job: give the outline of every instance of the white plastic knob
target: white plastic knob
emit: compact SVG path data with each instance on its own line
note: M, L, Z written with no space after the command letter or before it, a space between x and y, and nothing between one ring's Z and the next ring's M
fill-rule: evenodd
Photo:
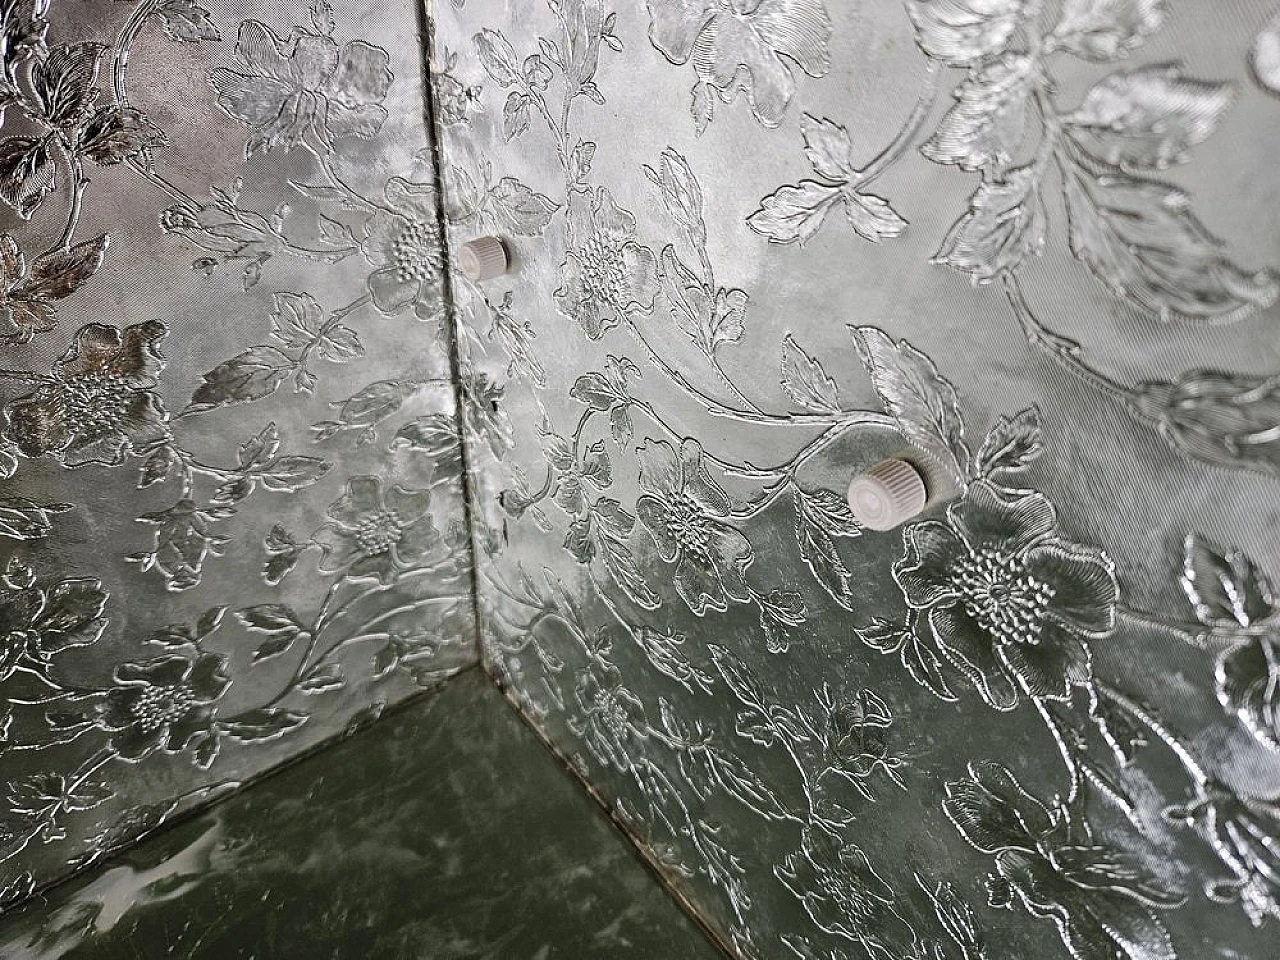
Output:
M490 236L484 236L466 242L460 247L458 255L458 264L461 271L468 280L479 282L495 278L505 273L508 267L508 259L505 247L500 239Z
M854 517L862 526L875 531L888 531L917 515L924 509L927 499L925 483L919 471L909 462L899 459L888 459L878 463L851 481L847 495L848 503Z

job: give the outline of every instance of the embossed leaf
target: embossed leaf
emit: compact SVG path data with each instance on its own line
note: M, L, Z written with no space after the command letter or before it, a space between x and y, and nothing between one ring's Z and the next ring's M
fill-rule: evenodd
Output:
M612 579L627 595L631 600L644 609L656 609L660 604L660 600L646 580L629 546L620 540L608 535L600 535L595 539L600 548L600 556ZM598 510L602 501L597 501L595 506Z
M947 112L935 133L921 148L925 156L937 163L958 165L967 170L976 170L1009 161L1022 143L1027 122L1026 109L1029 96L1039 79L1038 61L1029 55L1008 53L976 70L955 91L956 104Z
M1249 469L1272 475L1280 475L1280 376L1254 377L1217 370L1194 370L1183 374L1176 382L1148 381L1135 387L1128 403L1134 415L1156 424L1163 438L1179 453L1220 467Z
M966 273L976 283L987 283L1002 273L1015 271L1028 256L1039 254L1044 245L1044 213L1038 192L1041 174L1038 166L1030 165L1010 170L1003 179L985 180L969 200L969 212L953 225L933 261Z
M817 118L805 113L800 124L805 146L805 153L810 164L819 176L832 181L847 181L853 178L856 172L851 161L852 144L845 128L826 118Z
M1036 11L1037 4L1028 0L909 0L907 10L916 29L918 41L927 54L954 66L963 66L1004 51L1023 20Z
M262 431L239 446L237 452L237 461L241 469L249 469L261 466L277 455L280 445L279 430L275 422L270 422Z
M573 182L577 184L585 184L590 173L597 147L594 142L586 141L580 141L575 145L570 158L570 166Z
M98 94L95 86L102 56L107 48L103 44L87 42L71 45L60 45L52 49L48 56L33 67L31 76L32 88L43 119L55 127L68 128L76 126L87 117Z
M195 636L202 638L217 630L223 619L228 608L225 604L209 608L198 618L195 629Z
M505 141L510 141L520 136L528 130L531 120L530 105L532 101L528 95L518 91L512 91L505 102L503 112L503 137Z
M1139 750L1150 742L1149 736L1130 714L1109 699L1098 696L1090 706L1090 718L1111 750L1118 764L1122 767L1127 767L1132 761Z
M437 413L416 418L402 425L397 431L392 441L392 447L405 446L436 459L438 471L446 472L458 469L461 464L461 454L459 428L455 419L447 414Z
M1234 92L1231 84L1209 82L1184 77L1179 63L1162 63L1111 74L1088 91L1080 107L1067 118L1091 150L1110 164L1127 168L1162 168L1184 159L1187 150L1208 138L1233 100Z
M333 465L319 458L296 455L279 458L266 466L256 475L266 489L276 492L293 492L315 483L329 472Z
M852 537L861 535L861 530L851 511L846 498L828 489L806 490L797 486L795 493L809 519L821 527L833 537Z
M958 700L947 681L944 671L944 659L918 628L907 633L900 649L900 659L914 680L940 700L951 702Z
M713 353L723 344L740 342L744 333L744 320L748 299L746 292L740 289L726 289L722 288L717 290L711 306L711 316L701 332L700 344L705 352Z
M100 165L111 165L141 155L145 150L166 145L168 141L163 132L136 108L119 106L112 104L97 108L83 126L81 137L81 149L86 157Z
M833 205L842 198L842 187L806 180L795 186L784 186L762 200L760 209L750 215L747 222L752 229L776 243L803 243L816 234Z
M357 333L351 328L339 323L329 325L317 342L317 351L321 358L334 363L341 363L362 357L365 351Z
M525 59L521 68L521 75L531 89L541 92L547 89L554 75L549 63L539 54L532 54Z
M1016 471L1024 468L1040 455L1043 449L1043 440L1039 409L1033 406L1021 411L1011 418L1002 415L988 433L976 456L975 471L979 476L986 476L998 471Z
M1185 540L1183 569L1180 582L1200 622L1212 627L1235 626L1248 627L1276 615L1276 594L1266 577L1245 553L1237 549L1225 550L1206 537L1192 534Z
M213 535L208 528L209 518L189 500L182 500L167 510L138 516L139 521L157 526L153 552L130 556L130 560L140 563L144 570L154 568L164 577L167 589L176 592L193 588L201 582L203 565L210 552L218 553L228 538Z
M658 187L665 206L671 216L686 232L696 245L704 243L706 234L703 219L703 193L685 157L669 147L663 153L657 169L647 166L643 169L647 178Z
M1162 24L1167 0L1066 0L1059 22L1052 35L1058 46L1084 58L1096 61L1106 61L1120 58L1139 45Z
M1225 709L1232 711L1251 733L1261 742L1273 749L1280 750L1280 636L1274 634L1253 637L1227 650L1220 657L1215 669L1216 691L1220 702Z
M502 227L519 236L540 236L545 230L555 212L560 209L559 205L544 195L537 193L514 177L503 177L487 196L496 218Z
M790 647L794 634L794 628L802 626L806 622L808 614L803 597L794 591L773 590L765 597L757 598L760 611L759 620L766 639L766 649L771 653L785 653Z
M852 601L850 580L851 574L837 550L832 535L840 535L833 526L831 515L823 509L823 502L797 487L792 491L796 511L795 532L801 555L818 581L843 608L850 609Z
M63 802L64 809L71 812L91 810L115 796L115 792L106 782L96 781L86 781L76 786L65 794Z
M1079 170L1066 178L1065 187L1072 250L1115 295L1129 300L1164 321L1182 320L1230 323L1275 301L1278 291L1275 277L1266 271L1247 272L1226 258L1220 241L1210 233L1191 212L1189 196L1172 185L1119 175L1094 178Z
M730 795L758 814L769 819L783 820L790 816L789 812L769 786L735 754L719 750L713 747L706 747L701 752L714 781Z
M417 387L412 382L397 380L380 380L366 386L345 400L331 403L339 411L340 421L324 421L313 425L312 430L324 439L343 429L359 430L360 442L368 442L374 438L373 428L396 412Z
M300 348L309 346L315 339L323 324L323 310L314 297L307 293L278 292L273 295L273 309L270 317L272 336L289 347Z
M203 382L193 394L190 409L200 411L222 406L257 401L273 394L294 367L293 361L274 347L257 345L220 364L202 376Z
M669 245L661 251L659 259L661 288L672 309L671 315L682 331L709 357L723 344L739 342L744 332L743 322L748 301L747 294L739 289L719 289L714 292L681 261L675 252L674 245Z
M299 727L308 720L308 714L275 707L253 709L219 722L219 726L225 735L242 742L258 742L276 739Z
M269 659L286 652L300 635L296 632L283 632L271 635L259 644L253 654L252 659L254 663Z
M725 647L715 644L708 644L708 649L717 670L730 688L743 704L755 707L763 707L766 702L765 692L758 679L740 659Z
M98 271L102 264L109 242L108 235L102 234L95 238L69 247L60 248L39 257L33 262L28 280L24 286L24 294L33 299L59 299L70 295Z
M171 39L184 42L217 41L221 39L221 35L212 20L210 12L190 0L164 0L156 9L156 15L160 18L166 33Z
M860 355L871 377L873 385L885 408L897 421L906 439L952 473L958 481L964 482L969 466L970 453L964 439L964 429L954 388L937 370L932 361L905 340L896 341L877 328L865 326L851 328Z
M490 78L503 87L508 87L517 83L520 79L514 51L507 39L499 32L489 29L484 29L473 37L474 42L481 64Z
M836 384L825 372L820 362L801 348L795 340L793 335L789 333L784 340L781 365L783 390L797 405L820 412L839 412L840 408Z
M750 215L747 221L751 228L775 243L804 243L816 233L835 204L843 203L847 218L853 230L865 239L875 242L897 236L907 227L907 223L884 199L873 194L859 192L850 183L828 184L805 179L800 184L783 186L761 201L761 208Z
M27 137L14 136L0 141L0 199L15 210L22 219L28 219L56 185L55 166L44 142Z
M236 617L249 629L266 633L299 633L305 628L298 616L289 606L280 604L262 604L236 610Z
M177 456L172 447L166 445L160 447L148 456L139 471L139 477L137 485L139 489L145 488L166 479L178 462Z
M0 497L0 536L20 540L32 540L44 538L52 532L52 516L74 509L72 504L63 503L41 504L25 498L17 497Z
M298 685L297 689L306 694L312 695L339 689L345 685L345 679L342 674L341 668L336 664L321 664L307 673Z
M859 192L850 186L843 189L842 196L846 217L853 230L864 239L874 242L892 238L901 234L908 225L907 221L896 212L886 200L873 194Z
M313 0L310 9L310 17L312 24L318 32L327 36L332 35L336 26L332 4L327 0Z
M60 581L47 591L44 608L40 612L38 646L43 654L55 653L68 648L91 645L99 640L107 621L101 617L108 596L98 579L69 579Z

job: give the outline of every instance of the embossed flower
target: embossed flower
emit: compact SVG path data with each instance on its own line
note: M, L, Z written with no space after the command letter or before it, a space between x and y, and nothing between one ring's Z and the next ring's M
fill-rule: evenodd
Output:
M68 248L60 248L41 255L29 264L14 237L7 233L0 233L0 343L19 344L29 342L36 334L52 329L57 319L53 301L67 297L98 270L109 240L106 235Z
M1066 700L1072 685L1088 682L1092 664L1086 641L1106 636L1113 628L1119 592L1112 562L1103 551L1063 541L1056 533L1056 510L1038 491L1007 491L983 479L971 485L963 498L949 508L947 522L927 521L910 526L903 535L907 554L894 566L894 575L910 607L923 612L941 651L973 683L985 701L1000 710L1014 708L1020 689L1030 696Z
M26 458L53 456L69 468L89 463L119 464L132 452L167 437L167 415L160 398L153 391L165 363L157 347L168 331L161 321L150 321L120 329L99 323L86 324L77 332L74 343L53 365L50 375L40 379L36 391L8 403L5 436Z
M8 811L22 819L39 823L39 835L47 842L66 838L66 829L60 821L62 814L92 809L114 795L112 789L104 782L89 780L75 780L58 773L42 772L9 781Z
M775 874L803 904L811 920L824 932L864 945L873 956L882 956L881 943L883 933L892 916L890 909L895 899L892 889L875 871L862 850L819 829L805 831L800 852L787 855L782 865L775 867Z
M99 581L90 579L65 579L46 588L7 581L0 593L0 682L7 678L22 661L39 662L65 649L92 644L99 639L108 621L101 616L108 596Z
M621 675L615 666L605 661L593 661L578 677L574 692L578 708L577 718L570 723L575 734L583 739L587 747L601 762L610 764L622 771L630 770L636 740L640 737L645 726L644 707L636 695L623 686Z
M1239 795L1221 783L1212 781L1200 787L1201 794L1190 806L1165 810L1165 818L1197 828L1209 842L1223 863L1233 874L1233 878L1206 883L1205 891L1210 898L1222 903L1239 902L1253 926L1260 926L1270 917L1280 918L1280 806L1276 799L1264 800Z
M347 480L344 494L328 508L327 514L331 521L313 534L312 541L324 550L319 566L321 572L329 574L345 571L352 578L375 577L384 584L390 582L398 572L419 565L441 541L430 513L430 491L410 490L396 485L385 491L377 477L361 476Z
M99 709L98 725L112 733L110 744L124 760L136 762L159 749L172 753L182 751L194 737L209 730L214 714L213 704L222 697L231 682L224 672L225 656L202 652L194 660L182 655L170 655L142 662L125 662L116 668L114 686Z
M393 79L387 51L357 39L340 47L333 39L298 29L283 39L258 20L242 22L234 51L245 72L215 67L209 76L223 110L254 132L246 147L246 155L278 146L293 148L311 130L324 145L343 137L369 138L377 134L388 114L382 105Z
M663 0L647 0L651 20L650 40L671 63L682 64L692 61L700 84L712 86L726 103L745 91L757 119L768 128L779 125L794 93L795 82L789 60L813 77L824 76L830 66L828 43L833 27L822 0L685 0L676 4ZM694 106L701 104L699 120L710 120L711 100L699 97Z
M873 690L861 689L854 699L834 704L829 714L827 724L827 741L834 757L851 777L854 786L861 788L861 781L867 780L878 770L882 770L899 783L896 771L903 763L902 758L891 755L889 748L889 734L893 721L892 713L888 705Z
M729 601L746 602L751 596L744 574L754 555L749 540L725 519L730 515L730 498L706 471L700 444L692 438L682 441L678 454L666 441L650 440L636 451L640 462L640 485L644 492L637 502L636 513L652 537L663 560L675 563L675 587L694 613L701 616L707 609L726 610Z
M435 320L441 312L443 263L437 220L435 191L431 185L414 183L397 177L389 181L384 191L387 207L378 209L365 224L362 249L366 257L376 268L367 281L370 294L377 308L385 314L394 314L412 305L421 320Z
M969 764L969 778L947 783L944 810L962 835L979 851L995 856L996 873L987 880L993 906L1010 906L1016 897L1032 916L1052 919L1075 960L1147 960L1174 956L1166 928L1150 907L1173 907L1179 901L1160 888L1153 878L1106 846L1077 836L1066 807L1049 809L1023 790L1007 769L991 760Z
M591 339L598 339L618 322L618 317L648 312L652 307L658 288L656 259L652 251L636 242L636 222L632 214L618 207L608 189L601 186L596 193L577 191L571 195L567 206L571 246L560 268L560 286L554 293L558 308L566 316L578 322Z

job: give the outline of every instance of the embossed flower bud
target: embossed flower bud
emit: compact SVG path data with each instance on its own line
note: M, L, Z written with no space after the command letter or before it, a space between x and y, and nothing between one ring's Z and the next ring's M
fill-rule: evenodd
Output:
M1129 405L1136 416L1154 422L1169 444L1184 455L1222 466L1247 467L1270 473L1280 472L1280 376L1252 377L1211 370L1195 370L1184 374L1176 382L1148 381L1136 386Z

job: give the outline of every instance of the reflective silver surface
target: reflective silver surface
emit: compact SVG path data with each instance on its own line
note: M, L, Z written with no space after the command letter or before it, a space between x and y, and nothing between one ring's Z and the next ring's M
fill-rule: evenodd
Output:
M474 477L484 655L533 719L618 809L670 876L742 956L925 958L1060 956L1083 960L1271 957L1280 890L1276 670L1280 419L1275 162L1279 140L1274 3L1128 0L915 0L878 3L692 0L512 2L435 2L434 64L452 244L494 232L510 241L519 271L482 287L455 279L464 367L475 384L465 418ZM956 491L902 531L858 530L841 501L851 475L893 455L910 457Z
M211 3L7 0L1 4L0 142L0 474L0 890L14 900L381 711L383 707L476 662L452 388L443 346L440 254L415 11L412 5Z

